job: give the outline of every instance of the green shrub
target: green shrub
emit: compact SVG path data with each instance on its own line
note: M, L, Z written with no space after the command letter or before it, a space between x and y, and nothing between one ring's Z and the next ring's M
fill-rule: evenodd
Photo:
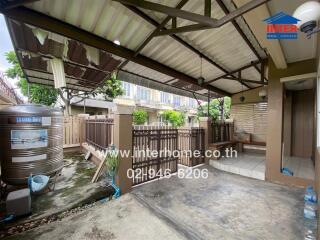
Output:
M135 110L133 113L133 123L136 125L141 125L146 123L148 119L148 114L145 110L141 109L142 110Z
M172 110L165 110L162 114L162 116L167 125L169 123L174 127L180 127L184 125L185 123L185 115L184 113Z

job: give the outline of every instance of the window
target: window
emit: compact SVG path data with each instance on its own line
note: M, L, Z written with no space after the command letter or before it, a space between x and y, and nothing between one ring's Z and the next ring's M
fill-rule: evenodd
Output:
M195 108L196 106L196 100L191 98L189 98L189 107L191 108Z
M181 105L181 100L180 96L174 96L173 99L173 103L174 107L180 107Z
M150 90L146 88L138 86L137 89L137 99L141 100L150 101Z
M165 92L161 92L161 103L163 103L170 104L170 95L169 94Z
M131 95L130 87L131 89L131 84L126 82L122 82L122 86L123 90L124 91L123 96L130 97Z

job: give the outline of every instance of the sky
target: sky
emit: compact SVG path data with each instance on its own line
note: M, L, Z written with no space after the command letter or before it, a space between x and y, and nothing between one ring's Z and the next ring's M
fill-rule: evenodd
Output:
M13 47L11 40L6 24L4 17L1 13L0 15L0 70L3 74L6 70L6 69L10 67L10 64L6 61L5 54L6 52L14 50ZM21 91L18 89L16 89L16 85L17 79L8 79L12 85L21 96Z
M7 52L13 50L13 48L9 34L7 28L4 17L1 13L0 16L0 71L3 72L9 67L10 67L10 63L9 65L6 60L4 55L6 51Z

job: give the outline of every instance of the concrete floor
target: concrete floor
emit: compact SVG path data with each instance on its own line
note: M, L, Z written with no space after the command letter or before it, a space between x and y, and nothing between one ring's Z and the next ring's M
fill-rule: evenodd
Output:
M201 166L209 169L209 179L180 179L176 176L136 187L131 193L98 207L64 219L60 222L52 223L8 239L117 239L121 240L142 239L164 239L168 240L175 239L236 239L255 240L259 239L272 240L287 240L303 239L303 189L277 185L220 171L209 166Z
M261 180L265 180L265 154L251 153L241 153L239 152L237 156L238 157L226 158L222 158L218 160L212 160L210 161L210 165L217 169L228 172L241 175L242 176L248 177Z
M170 240L185 239L181 234L171 227L163 220L159 218L146 208L131 194L126 194L120 198L106 203L88 210L66 218L59 222L48 224L24 233L6 238L8 240L18 240L22 239L27 240L113 240L161 240Z
M96 165L89 161L85 160L84 155L80 153L70 153L64 155L65 166L62 171L60 176L57 177L55 187L53 191L39 195L32 195L32 215L24 218L20 218L8 225L8 227L39 219L71 209L84 204L90 203L105 197L111 196L113 193L112 187L108 187L102 176L99 182L91 184L91 180L96 170ZM0 214L5 214L5 202L2 202L0 208Z

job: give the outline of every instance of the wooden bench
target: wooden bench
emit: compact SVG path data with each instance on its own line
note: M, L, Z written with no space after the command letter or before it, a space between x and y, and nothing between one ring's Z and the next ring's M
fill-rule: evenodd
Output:
M243 143L243 147L242 147L244 151L254 153L258 153L265 154L266 150L266 143L264 142L250 142L248 143Z
M218 142L209 144L209 150L214 151L220 151L220 156L221 154L221 150L226 149L233 147L235 147L237 143L236 141L227 141L223 142ZM213 156L212 158L216 160L220 159Z

